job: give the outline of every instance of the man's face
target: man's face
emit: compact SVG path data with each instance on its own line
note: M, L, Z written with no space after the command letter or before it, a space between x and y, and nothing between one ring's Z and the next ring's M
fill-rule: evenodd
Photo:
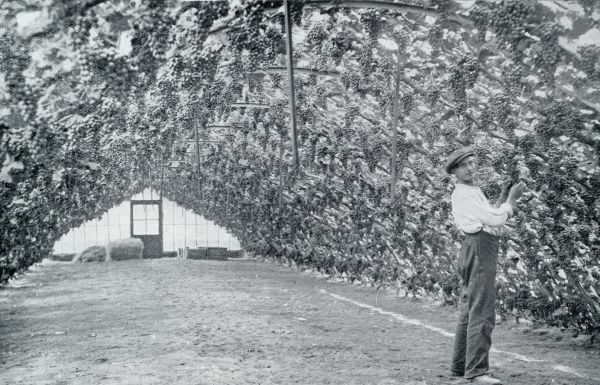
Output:
M457 178L459 182L466 184L472 184L476 181L477 175L477 166L475 157L472 155L467 157L460 161L453 171Z

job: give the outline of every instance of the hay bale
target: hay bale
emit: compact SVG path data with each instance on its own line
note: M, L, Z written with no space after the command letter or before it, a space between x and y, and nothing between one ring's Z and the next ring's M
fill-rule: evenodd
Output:
M73 258L73 262L103 262L107 260L107 255L105 246L91 246L79 253Z
M188 247L184 258L197 260L204 259L207 257L207 248L197 248L193 249Z
M57 254L50 254L49 259L54 261L69 262L73 261L73 260L76 255L75 253L61 253Z
M175 251L164 251L163 253L163 257L166 258L176 258L178 255L179 254Z
M226 260L228 256L228 252L226 248L210 247L208 249L207 255L207 259L218 260Z
M242 258L244 255L244 251L242 250L229 250L227 253L227 257L230 258Z
M108 259L114 260L142 259L143 247L143 243L141 239L137 238L127 238L110 242L106 247L108 255Z

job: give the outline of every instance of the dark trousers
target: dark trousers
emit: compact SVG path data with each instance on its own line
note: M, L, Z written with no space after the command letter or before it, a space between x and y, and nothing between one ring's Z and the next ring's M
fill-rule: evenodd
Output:
M460 314L456 331L452 364L452 373L469 379L486 373L489 368L489 352L491 345L491 334L495 324L495 298L496 290L495 283L499 241L497 237L483 231L473 234L467 234L460 251L458 268L462 283L460 303L459 304Z

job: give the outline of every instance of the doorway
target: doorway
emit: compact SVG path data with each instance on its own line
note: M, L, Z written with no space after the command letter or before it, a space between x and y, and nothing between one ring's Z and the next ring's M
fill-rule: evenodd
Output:
M162 199L157 200L131 200L130 206L131 228L131 236L142 240L144 246L142 258L160 258L163 256L162 211Z

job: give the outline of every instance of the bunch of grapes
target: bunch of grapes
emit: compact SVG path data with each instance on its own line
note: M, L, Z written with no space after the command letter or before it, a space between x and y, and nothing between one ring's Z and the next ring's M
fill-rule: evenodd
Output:
M307 35L306 41L313 46L320 48L323 42L327 37L328 33L323 23L317 23L310 29Z
M406 48L411 40L411 34L407 29L402 26L396 26L394 30L392 31L391 36L393 40L396 44L398 48L397 49L398 52L403 52Z
M272 84L274 88L279 88L281 85L282 80L283 82L283 74L279 73L271 73L268 75Z
M351 49L353 40L352 35L348 32L339 32L331 40L332 48L330 55L338 65L341 60L342 56Z
M192 10L193 13L196 17L196 22L202 31L207 31L212 25L215 20L219 18L223 17L227 15L229 11L229 3L227 2L216 1L216 2L203 3L196 5L196 8Z
M524 154L531 154L536 145L536 139L534 135L532 134L527 134L521 137L520 137L517 143L521 150Z
M382 74L385 78L389 78L394 74L395 62L393 58L388 55L386 55L374 60L373 58L375 67L376 67L378 72Z
M304 8L304 1L291 1L290 4L290 14L291 20L294 24L299 25L301 25Z
M510 101L509 97L501 93L497 93L493 98L491 102L490 109L492 115L496 121L500 124L505 123L511 114L511 110Z
M476 156L481 162L485 162L491 155L491 146L487 143L483 142L485 143L477 143L473 146L475 151Z
M500 42L507 45L516 44L522 37L525 30L525 26L530 23L534 15L535 9L535 3L527 1L511 0L504 0L500 3L496 3L492 4L492 8L489 17L489 26L492 27Z
M581 61L582 70L589 76L591 80L598 80L600 77L600 71L597 69L600 56L600 48L596 45L584 45L586 46L579 47L577 52L581 57Z
M518 124L517 120L511 117L509 117L501 126L509 141L513 142L513 143L517 140L515 134L515 130L518 129Z
M475 84L478 78L480 71L480 64L478 58L474 57L475 56L471 56L465 58L461 60L462 76L465 82L465 86L468 88L472 88Z
M579 131L583 128L583 122L580 116L569 103L561 101L553 102L542 111L543 120L536 126L535 130L544 142L548 142L551 138L563 135L572 135Z
M524 72L524 67L520 63L515 65L511 65L503 71L503 76L505 83L505 90L511 94L518 95L522 92L523 88L523 84L521 80Z
M385 117L387 114L392 114L394 104L394 100L395 96L394 93L394 89L390 87L390 88L386 89L381 97L378 98L378 103L380 114Z
M344 116L344 126L347 128L353 127L352 126L360 112L360 107L358 104L352 103L347 106Z
M343 86L348 90L358 90L360 82L360 75L354 73L348 72L346 72L341 75L341 81Z
M375 172L375 169L380 159L380 158L376 156L375 152L372 150L363 149L363 156L368 168L370 172Z
M25 46L18 46L13 47L7 59L3 64L7 70L5 80L8 91L11 96L18 100L24 100L26 97L26 93L25 78L23 73L29 65L31 59Z
M378 10L368 9L361 12L359 19L370 41L376 41L381 30L382 22L381 20L382 16L382 12Z
M358 61L360 67L360 71L363 76L369 76L373 72L374 68L372 47L369 45L365 45L360 51Z
M438 50L440 48L442 41L443 35L443 31L438 19L438 21L430 28L428 35L428 40L431 45L434 49L434 50Z
M250 51L250 61L251 65L261 62L261 58L271 58L275 53L274 47L278 42L282 35L281 28L276 26L269 22L265 10L275 5L273 1L256 0L258 1L250 1L239 5L235 10L235 15L228 27L226 34L231 47L236 51L241 52L245 50Z
M433 148L435 144L439 139L441 130L439 123L435 123L427 125L423 135L423 139L424 141L430 149L434 149Z
M457 109L460 114L465 111L467 106L466 95L466 86L464 77L460 67L455 66L451 70L451 75L449 80L449 84L454 100L457 104Z
M542 24L538 29L541 41L536 44L534 52L534 64L541 72L546 82L553 85L555 71L562 57L562 50L558 43L558 38L560 33L563 29L559 24L546 22Z
M489 178L481 182L480 187L485 196L491 201L497 199L500 195L502 187L497 180Z
M401 97L401 100L405 116L406 115L408 115L411 111L413 107L414 103L414 98L413 94L409 93L406 94Z
M513 166L515 161L516 155L515 151L508 146L503 146L500 150L493 154L491 162L493 168L500 174L504 174L508 170L509 166Z
M196 68L200 69L201 75L206 79L212 79L217 69L218 64L221 58L221 53L222 47L208 46L196 55L192 61L194 63L192 68Z

